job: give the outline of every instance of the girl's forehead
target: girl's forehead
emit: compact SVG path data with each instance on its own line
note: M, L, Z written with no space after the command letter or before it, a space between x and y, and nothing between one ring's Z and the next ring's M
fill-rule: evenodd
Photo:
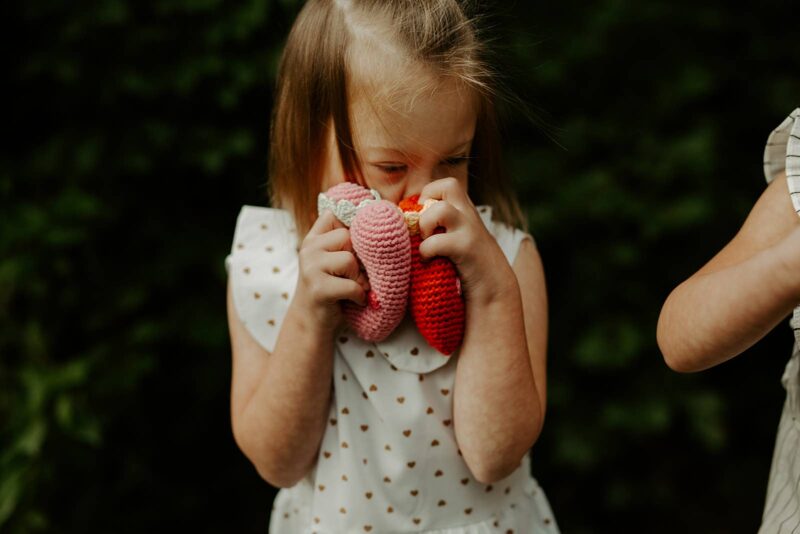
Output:
M351 103L352 130L358 150L388 149L418 156L445 154L470 141L474 135L476 119L476 93L458 81L446 80L417 80L413 83L395 86L391 92L360 91Z

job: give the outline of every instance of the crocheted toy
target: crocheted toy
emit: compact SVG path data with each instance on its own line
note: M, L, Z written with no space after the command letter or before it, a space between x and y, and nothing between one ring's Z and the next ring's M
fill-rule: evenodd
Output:
M348 301L344 302L343 309L346 320L359 337L368 341L381 341L391 334L404 317L407 304L411 262L410 239L403 215L393 203L380 199L378 195L356 184L347 182L336 185L318 196L318 212L329 209L350 229L351 242L356 256L365 269L371 290L367 293L367 306L360 306Z
M343 305L346 319L357 335L368 341L380 341L386 338L398 325L405 313L406 305L410 305L412 318L421 334L432 347L446 355L453 353L462 342L465 325L465 309L456 268L449 259L442 257L423 262L419 255L420 236L418 226L419 214L426 208L418 203L418 194L400 202L400 207L381 199L377 192L352 183L341 183L318 196L318 212L329 208L345 226L350 227L351 240L355 254L365 269L371 287L367 295L368 306L361 307L347 301Z
M411 315L421 334L429 344L443 354L448 355L454 352L462 343L465 327L465 306L461 293L460 280L454 264L446 257L436 257L423 262L418 251L421 241L418 225L411 223L409 227L412 259L411 266L410 307ZM409 213L421 212L425 206L418 204L419 194L400 201L399 207L407 216L407 221L415 221L419 218L408 218ZM443 231L438 229L435 233Z

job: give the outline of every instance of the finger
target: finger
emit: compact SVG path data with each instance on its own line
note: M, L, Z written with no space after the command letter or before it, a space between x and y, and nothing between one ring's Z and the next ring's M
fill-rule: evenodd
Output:
M365 306L367 302L366 297L366 291L356 282L347 278L342 278L334 276L330 276L325 282L325 293L324 297L329 300L349 300L360 306Z
M310 244L315 250L319 250L331 252L342 251L352 252L352 244L350 238L350 232L346 227L340 227L329 231L321 235L315 236Z
M423 260L427 260L439 256L450 258L454 263L458 263L462 252L458 245L460 233L441 233L432 235L421 242L419 249L420 256Z
M356 282L363 287L365 291L369 291L370 287L369 281L366 273L362 270L360 270L359 274L356 280Z
M418 203L423 204L429 199L440 200L445 200L451 203L459 209L467 209L471 204L465 189L457 179L452 177L448 177L433 181L428 184L422 189Z
M344 226L335 216L332 211L326 209L321 213L312 226L307 235L308 236L317 236L338 228L344 228Z
M458 228L461 224L463 220L463 215L457 208L447 201L440 201L431 205L419 215L419 226L421 238L425 240L434 233L436 229L440 227L449 232Z
M344 251L333 252L327 253L323 261L323 270L329 274L340 277L347 278L354 281L357 281L360 273L360 269L357 261L355 257L352 253Z

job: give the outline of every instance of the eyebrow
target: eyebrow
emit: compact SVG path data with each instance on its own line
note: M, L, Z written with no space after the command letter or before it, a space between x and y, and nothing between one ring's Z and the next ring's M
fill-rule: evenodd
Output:
M451 154L457 152L462 149L470 145L474 140L474 136L461 143L457 145L444 153ZM364 150L380 150L385 151L402 153L406 154L406 151L397 148L378 146L366 146Z

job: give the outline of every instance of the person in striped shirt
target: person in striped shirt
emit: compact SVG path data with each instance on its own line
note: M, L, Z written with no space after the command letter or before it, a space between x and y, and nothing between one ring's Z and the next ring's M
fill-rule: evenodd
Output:
M765 149L764 168L768 186L755 204L736 236L703 267L672 291L664 303L659 319L657 333L658 343L668 367L680 372L700 371L720 364L740 354L757 342L791 313L795 340L793 351L782 378L787 395L779 426L760 533L800 532L800 391L800 108L796 108L770 135Z

